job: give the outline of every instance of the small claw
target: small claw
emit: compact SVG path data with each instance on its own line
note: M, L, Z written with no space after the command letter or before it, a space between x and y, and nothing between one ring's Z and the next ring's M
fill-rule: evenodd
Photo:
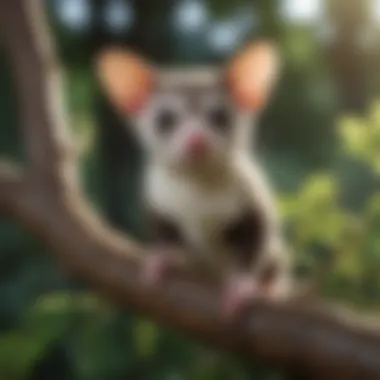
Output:
M280 283L274 282L272 284L264 286L251 277L242 275L234 275L228 281L223 295L222 304L222 312L224 317L228 320L236 318L253 300L266 299L272 301L278 301L283 298L282 291L281 293L282 288Z
M150 286L159 286L165 279L168 273L173 266L173 261L167 254L160 252L151 252L145 259L144 266L142 275L144 283L146 283Z
M241 313L248 304L254 299L260 297L260 290L257 286L256 282L250 277L244 276L232 276L228 281L226 287L224 291L222 302L222 314L227 320L231 320Z

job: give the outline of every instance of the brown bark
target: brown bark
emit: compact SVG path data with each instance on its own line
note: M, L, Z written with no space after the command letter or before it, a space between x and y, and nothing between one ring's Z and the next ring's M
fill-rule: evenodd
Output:
M322 379L380 379L380 336L379 332L349 321L331 312L323 312L315 308L290 305L279 305L257 304L234 324L226 324L221 320L219 310L220 295L216 289L198 281L187 279L179 274L169 279L163 288L155 291L146 288L139 279L139 255L143 252L138 245L109 227L92 210L83 197L77 181L74 160L70 153L69 131L61 99L59 69L43 16L42 1L2 0L0 4L0 29L7 47L15 77L23 120L22 124L29 163L24 173L19 173L5 165L0 166L0 209L31 230L48 244L57 258L70 271L121 305L132 308L215 347L230 350L239 354L290 372L304 371Z

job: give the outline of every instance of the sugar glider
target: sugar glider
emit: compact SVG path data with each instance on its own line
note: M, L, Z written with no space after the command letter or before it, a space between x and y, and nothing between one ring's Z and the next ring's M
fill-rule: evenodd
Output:
M145 152L146 160L142 193L145 203L153 240L143 271L147 283L157 286L164 280L164 275L174 262L175 252L183 251L192 258L206 265L216 265L226 272L226 281L222 301L222 312L227 316L233 316L250 300L259 297L281 299L288 294L290 281L289 272L289 253L285 246L281 226L274 203L274 197L263 172L262 166L252 150L251 143L258 115L267 103L278 77L279 59L275 48L267 42L255 41L241 50L222 68L197 68L165 69L152 66L140 56L126 49L108 48L100 54L96 63L98 78L109 99L121 114L131 119L133 130Z

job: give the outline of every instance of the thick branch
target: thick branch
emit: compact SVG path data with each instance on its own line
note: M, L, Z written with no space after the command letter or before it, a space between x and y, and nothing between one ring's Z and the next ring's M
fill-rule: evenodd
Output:
M0 22L7 44L13 68L16 75L23 116L23 124L33 174L23 186L17 186L18 177L0 177L0 209L8 212L11 203L13 217L43 239L67 268L122 305L133 308L158 320L217 347L231 350L255 360L288 370L303 369L322 379L380 379L380 333L351 324L334 315L325 315L318 311L289 305L275 306L259 304L235 325L227 325L221 320L219 312L220 296L216 289L197 282L172 277L160 290L147 289L139 280L139 264L136 258L140 251L137 246L106 226L90 209L79 192L72 175L69 183L62 180L67 172L72 172L72 165L66 155L65 140L57 135L68 132L61 103L50 101L60 97L61 90L56 80L57 70L53 53L42 32L43 21L35 22L36 16L41 14L41 1L2 0L0 6ZM17 190L17 198L11 196L13 185Z
M70 144L63 106L62 93L56 89L60 84L59 66L55 56L50 36L46 29L46 24L42 8L35 1L5 0L1 2L0 23L0 31L11 60L18 94L21 119L29 161L33 176L37 176L40 183L48 181L58 187L61 180L72 181L74 173L74 166L70 165L68 152L70 148Z
M12 214L19 200L20 200L23 183L22 179L21 174L17 169L8 162L0 161L0 210L5 210Z
M228 325L221 320L219 311L220 295L217 290L195 282L183 280L179 277L169 279L163 288L155 291L146 288L139 278L139 263L126 255L136 248L116 233L103 226L92 212L83 205L82 200L74 196L65 204L57 205L54 200L50 201L44 193L33 199L27 199L20 207L19 220L48 242L64 266L81 278L121 305L132 308L215 347L227 349L252 359L288 371L303 369L321 379L380 379L380 334L355 325L337 316L309 308L291 305L272 305L258 304L243 318L236 325Z

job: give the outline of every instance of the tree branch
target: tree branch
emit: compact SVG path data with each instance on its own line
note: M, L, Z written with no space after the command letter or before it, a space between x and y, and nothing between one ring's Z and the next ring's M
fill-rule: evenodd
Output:
M9 163L5 161L0 161L0 210L5 210L10 213L13 212L16 204L21 197L21 193L23 184L21 173L13 166Z
M219 311L220 295L216 288L179 276L170 278L161 290L148 289L139 281L139 265L138 256L143 252L136 244L110 228L93 212L84 199L77 185L73 160L67 155L69 145L67 119L63 111L58 67L51 45L46 38L46 24L42 17L42 1L2 0L0 4L0 25L7 46L15 76L20 101L31 172L23 179L14 172L0 171L0 210L9 212L18 221L35 233L48 244L65 267L78 276L121 305L140 311L161 322L220 348L231 350L247 357L289 371L303 369L318 379L380 379L380 333L348 321L330 311L328 315L316 309L292 305L278 305L258 304L234 325L227 325L221 320Z
M69 131L66 127L65 113L62 98L62 92L56 89L62 86L59 65L55 55L42 8L33 1L7 1L1 1L0 26L3 40L12 63L18 96L20 100L21 114L22 118L21 123L24 133L28 157L32 175L41 183L49 182L59 188L61 180L74 182L75 166L71 163Z

